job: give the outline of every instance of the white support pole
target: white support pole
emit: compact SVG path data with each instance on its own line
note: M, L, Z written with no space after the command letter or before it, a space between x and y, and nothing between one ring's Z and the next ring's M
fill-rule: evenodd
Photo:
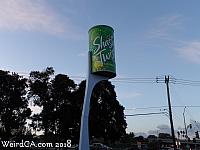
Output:
M82 113L81 122L80 136L79 145L79 150L89 150L89 130L88 126L89 122L89 116L90 104L90 100L92 93L93 89L97 83L103 80L107 80L110 78L108 77L100 76L92 74L91 72L91 68L90 51L88 54L88 73L86 83L86 87L84 101Z

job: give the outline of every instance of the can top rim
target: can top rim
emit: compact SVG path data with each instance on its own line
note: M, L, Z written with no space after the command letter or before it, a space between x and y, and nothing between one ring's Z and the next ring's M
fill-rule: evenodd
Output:
M96 25L92 27L91 27L88 32L89 32L93 29L99 27L107 27L114 31L115 30L111 27L107 25Z

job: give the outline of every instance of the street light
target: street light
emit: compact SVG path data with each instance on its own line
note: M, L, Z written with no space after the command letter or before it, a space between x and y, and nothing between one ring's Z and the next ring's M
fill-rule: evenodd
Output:
M186 126L185 116L185 112L186 106L184 107L183 116L185 129L185 138L189 139L187 138L189 138L187 132L189 127L191 129L192 128L192 124L190 124Z
M186 106L184 107L183 116L185 129L186 139L187 137L187 131L185 119L185 112Z

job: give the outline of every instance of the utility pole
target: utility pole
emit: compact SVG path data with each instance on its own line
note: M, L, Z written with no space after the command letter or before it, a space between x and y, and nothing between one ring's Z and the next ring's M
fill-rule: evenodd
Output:
M173 121L172 114L171 103L170 99L169 84L169 76L165 76L165 81L167 89L168 104L169 108L169 116L170 118L171 132L173 140L174 150L176 150L176 143L174 130Z

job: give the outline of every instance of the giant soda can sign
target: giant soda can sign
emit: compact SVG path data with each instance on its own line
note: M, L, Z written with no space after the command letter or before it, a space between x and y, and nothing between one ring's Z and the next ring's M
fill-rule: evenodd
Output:
M104 25L99 25L92 27L89 31L89 48L91 55L90 54L91 64L91 73L95 74L112 78L116 76L116 69L115 58L114 39L114 30L110 26Z

